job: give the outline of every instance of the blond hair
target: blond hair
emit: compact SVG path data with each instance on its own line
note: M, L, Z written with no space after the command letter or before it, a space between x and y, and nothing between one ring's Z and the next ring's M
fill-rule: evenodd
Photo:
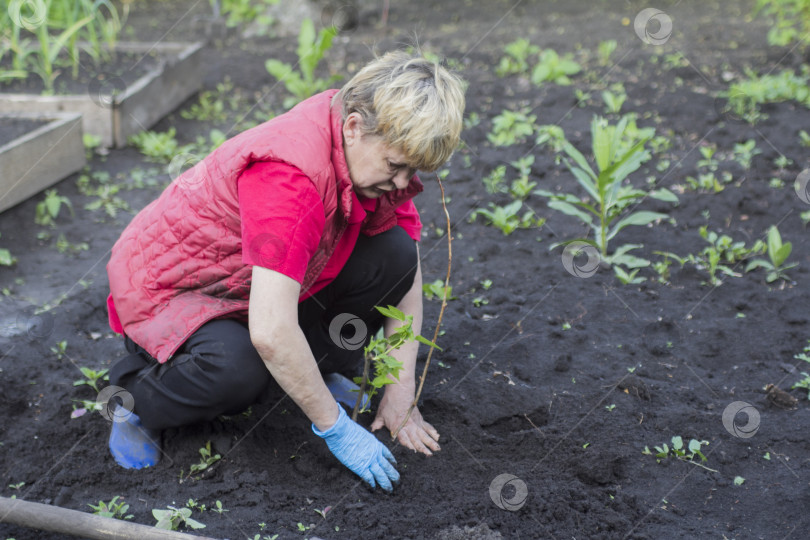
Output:
M359 113L363 119L361 130L363 134L380 136L388 146L403 153L409 166L426 171L435 171L448 160L459 143L465 104L463 80L438 64L402 51L392 51L372 61L360 70L335 96L335 103L340 101L344 120L353 112Z

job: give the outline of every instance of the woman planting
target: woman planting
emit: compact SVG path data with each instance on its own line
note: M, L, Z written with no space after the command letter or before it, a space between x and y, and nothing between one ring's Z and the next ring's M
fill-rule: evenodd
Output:
M112 367L110 383L125 388L134 398L134 412L123 422L114 422L109 446L117 462L127 468L141 468L158 462L160 430L240 412L256 401L273 378L301 408L337 459L371 485L389 490L399 477L392 454L370 433L350 419L335 399L353 402L355 395L345 392L350 382L339 374L353 372L362 358L362 340L384 324L386 333L394 329L373 306L391 304L414 317L413 331L419 332L422 317L421 278L417 245L422 225L411 199L423 189L415 170L434 171L448 160L459 140L464 104L462 82L437 64L396 51L370 62L339 91L333 89L312 97L285 114L234 137L182 175L133 219L113 248L108 270L111 292L108 303L111 328L124 335L129 354ZM414 341L393 354L405 365L398 382L387 386L371 429L397 430L414 398L414 369L418 345ZM439 433L415 409L397 438L402 445L428 455L439 449Z

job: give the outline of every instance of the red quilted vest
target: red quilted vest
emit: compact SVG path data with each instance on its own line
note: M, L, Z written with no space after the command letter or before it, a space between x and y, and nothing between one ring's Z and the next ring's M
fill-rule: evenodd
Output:
M347 225L352 203L352 186L343 150L342 121L339 103L331 104L337 90L329 90L306 100L286 113L230 139L196 165L175 179L159 197L135 216L113 247L107 269L114 308L126 334L161 363L166 362L186 339L208 320L224 316L247 320L252 266L243 264L237 179L250 164L262 161L282 161L298 168L311 180L321 197L325 212L325 228L317 250L309 262L301 292L311 287L326 264ZM385 194L378 202L377 210L367 217L360 232L370 236L386 231L396 225L395 208L423 190L422 182L415 176L407 188ZM273 230L258 236L262 241L273 242Z

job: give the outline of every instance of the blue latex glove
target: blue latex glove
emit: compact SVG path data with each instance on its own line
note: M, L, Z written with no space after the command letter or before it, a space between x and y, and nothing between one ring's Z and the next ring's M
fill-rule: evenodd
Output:
M325 440L330 450L338 460L360 477L373 488L378 484L386 491L392 491L392 482L398 482L400 476L394 467L396 461L390 451L369 432L358 424L350 419L343 408L338 404L339 416L335 424L324 432L319 431L313 423L312 428L314 433Z

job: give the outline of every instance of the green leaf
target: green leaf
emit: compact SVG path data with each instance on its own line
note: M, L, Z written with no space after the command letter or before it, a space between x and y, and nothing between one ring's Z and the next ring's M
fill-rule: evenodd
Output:
M674 449L677 450L681 450L683 447L683 440L681 436L673 436L671 440Z
M568 156L572 158L578 166L590 176L595 183L597 179L597 176L588 163L586 159L572 144L565 139L562 143L562 148Z
M577 217L585 223L592 226L593 224L593 220L592 216L570 204L566 202L558 200L549 201L548 206L567 215Z
M689 441L689 449L692 453L696 453L700 452L701 446L701 445L700 441L693 439Z
M613 239L620 230L629 225L642 226L646 225L659 219L663 219L668 217L667 215L662 213L649 211L638 211L623 218L618 222L614 226L607 236L608 240Z
M649 195L651 198L665 202L679 203L679 199L678 196L668 189L663 188L649 192Z
M421 343L437 349L440 351L443 351L443 349L433 342L424 337L420 335L416 335L415 338L417 341Z

